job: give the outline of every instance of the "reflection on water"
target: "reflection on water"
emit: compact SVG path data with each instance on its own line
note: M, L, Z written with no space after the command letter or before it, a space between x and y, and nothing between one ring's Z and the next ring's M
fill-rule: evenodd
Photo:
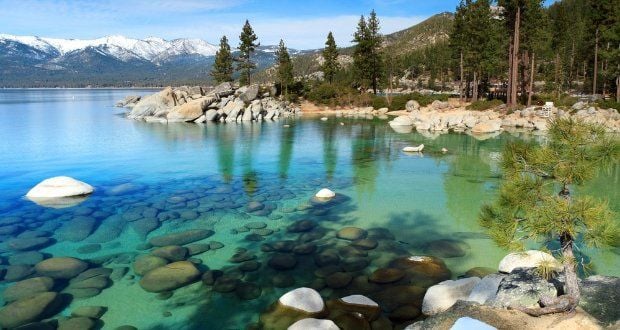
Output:
M384 314L396 325L415 319L397 319L391 313L401 305L386 293L410 292L409 303L419 300L420 291L447 273L428 279L411 273L392 283L380 284L368 282L374 270L391 265L398 256L417 254L441 257L455 278L473 267L495 267L506 251L496 248L477 224L479 205L494 198L500 183L498 156L509 139L542 139L517 132L479 139L459 134L397 133L382 120L350 119L327 120L301 119L260 124L151 124L124 120L110 104L136 91L96 91L53 90L49 91L0 91L0 207L0 269L10 270L11 278L0 281L0 291L21 277L31 277L33 263L54 256L72 256L88 261L90 269L101 266L114 270L106 286L87 292L76 290L70 283L60 282L53 289L72 296L61 313L66 316L77 306L100 305L109 307L102 319L108 329L129 323L141 329L168 329L241 328L258 320L258 315L283 293L297 286L314 286L328 299L356 293L365 293L389 307ZM209 285L198 282L176 290L171 296L144 292L132 267L135 257L148 253L144 244L153 237L190 229L209 229L215 233L197 243L209 244L207 251L191 256L201 272L223 271L222 279ZM78 206L60 209L46 208L21 198L27 190L42 179L65 174L96 186L96 192ZM613 210L620 211L619 164L602 171L584 191L609 200ZM620 276L617 251L582 250L593 263L595 272ZM336 232L346 226L362 227L367 233L367 241L351 242L336 237ZM319 203L311 197L324 186L336 191L339 197L328 203ZM399 151L406 145L426 144L424 154L407 155ZM332 272L345 274L330 279Z

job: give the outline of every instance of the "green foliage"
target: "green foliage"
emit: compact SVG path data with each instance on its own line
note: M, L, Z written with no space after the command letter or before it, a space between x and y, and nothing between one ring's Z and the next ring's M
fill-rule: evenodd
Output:
M571 107L580 100L579 99L570 95L566 94L560 94L560 95L545 93L541 93L533 96L533 101L535 104L542 105L546 102L554 102L555 107Z
M354 60L354 66L358 84L364 88L372 87L375 94L377 94L378 84L384 73L383 57L381 53L382 37L378 30L380 30L379 21L373 9L367 21L362 14L353 40L355 44L353 56Z
M232 76L233 72L233 59L230 46L228 42L227 36L223 36L220 41L220 48L217 52L215 57L215 61L210 74L216 83L228 82L233 80Z
M338 84L323 83L316 86L311 87L310 90L307 94L307 99L317 104L332 106L367 106L371 104L371 95L365 94L367 93L362 94L357 90L349 86Z
M284 95L288 95L288 88L293 82L293 65L287 48L282 40L281 39L276 53L277 61L277 73L280 89L285 91Z
M483 111L491 109L499 106L503 104L504 104L504 102L500 100L495 99L493 100L480 100L473 102L465 108L469 109L467 110Z
M240 54L236 60L238 61L237 70L241 71L240 82L243 85L249 85L251 82L251 71L256 68L256 64L251 60L251 56L254 52L256 48L261 43L255 43L258 39L251 26L247 19L241 31L240 37L239 52Z
M476 80L474 88L479 89L481 79L486 76L495 76L499 74L503 74L506 55L505 44L507 33L503 30L500 21L494 18L490 6L492 1L486 0L477 0L473 1L462 1L456 10L454 26L450 36L450 41L453 59L458 62L463 58L464 77L469 80Z
M324 74L325 80L332 84L336 74L339 69L338 56L339 55L337 47L332 32L329 32L322 55L324 60L324 62L321 68Z
M569 119L557 119L549 123L549 143L543 146L519 142L514 142L507 145L502 156L502 165L505 179L501 187L498 199L492 204L485 205L480 212L480 224L487 229L490 235L499 246L510 249L523 249L526 243L533 240L545 243L563 237L573 240L581 239L587 245L597 247L614 244L620 236L614 217L606 203L586 195L570 196L570 189L575 185L581 185L594 177L597 169L613 162L617 162L620 155L620 145L618 141L605 135L604 130L598 126Z
M376 95L372 97L372 101L371 105L374 109L389 108L391 107L388 104L387 99L383 96L376 96Z
M609 109L614 109L619 112L620 112L620 102L616 102L615 100L601 100L597 102L597 104L600 108Z

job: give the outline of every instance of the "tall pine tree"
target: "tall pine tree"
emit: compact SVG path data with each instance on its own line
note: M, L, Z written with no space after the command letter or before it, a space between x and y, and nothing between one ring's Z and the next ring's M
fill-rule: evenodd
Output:
M337 46L334 38L332 32L329 32L322 55L324 60L322 67L325 79L331 84L333 83L333 80L339 68L338 57L339 53L338 52Z
M278 80L282 91L285 97L289 96L288 95L288 88L292 83L294 78L293 75L293 67L291 59L287 48L283 40L280 40L278 48L276 52L277 62L278 66L277 71Z
M382 36L379 32L380 28L379 21L374 10L370 14L368 21L362 15L358 24L357 30L354 34L354 38L355 48L353 56L355 69L358 82L363 88L372 87L374 93L377 94L378 85L380 80L383 75L383 63L381 53Z
M230 46L228 42L227 36L223 36L220 41L220 48L217 52L215 57L215 61L210 74L216 83L229 82L233 80L232 76L233 72L233 59Z
M236 59L238 63L237 66L237 70L241 71L240 81L241 85L249 85L251 82L251 71L256 68L256 64L251 60L251 56L255 50L260 44L256 42L258 39L250 24L247 19L240 35L239 53L240 51L239 57Z

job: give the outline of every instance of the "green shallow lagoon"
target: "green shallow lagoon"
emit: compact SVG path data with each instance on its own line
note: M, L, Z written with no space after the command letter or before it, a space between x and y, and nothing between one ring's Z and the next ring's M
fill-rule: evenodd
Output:
M544 144L544 136L504 133L481 141L464 134L428 135L394 132L385 121L334 117L325 122L309 118L250 124L150 124L125 120L111 104L127 95L141 93L133 90L0 90L0 183L0 228L17 224L19 228L14 233L1 235L0 266L5 269L16 263L6 242L20 235L50 237L54 241L38 250L46 256L72 256L120 271L126 267L128 272L112 280L97 296L69 301L60 315L67 315L78 306L102 305L109 308L102 318L104 330L127 324L143 329L242 329L285 292L315 281L315 254L335 248L344 260L367 263L349 272L357 276L368 275L398 256L433 255L442 257L455 279L473 267L495 267L507 252L497 248L476 223L480 204L493 199L500 183L499 158L503 145L511 139L532 139ZM193 256L201 261L200 271L221 269L246 284L246 290L221 294L198 282L177 290L165 301L141 288L131 266L135 256L147 253L138 248L152 237L190 229L210 229L214 234L198 243L221 242L224 247ZM95 186L95 193L76 207L57 209L42 207L22 198L29 189L44 178L66 174ZM265 252L264 243L300 239L316 243L317 252L293 254L297 264L291 270L276 270L268 264L276 252ZM620 213L620 166L616 164L583 190L610 201L611 208ZM604 251L583 249L583 257L592 262L592 272L620 277L617 249ZM350 249L348 241L336 238L336 231L348 225L366 229L379 246L361 254ZM241 248L249 250L260 264L258 270L240 273L229 259ZM317 237L287 231L288 226L298 220L312 220L319 225L310 232ZM336 191L339 197L327 204L312 202L312 196L324 186ZM336 297L356 293L354 283L341 289L321 289L324 297ZM404 146L425 143L424 154L406 154L400 151ZM268 230L253 232L243 226L260 227L264 224ZM263 207L254 211L248 209L249 202L257 202ZM62 290L67 284L58 282L55 289ZM0 291L12 284L2 281Z

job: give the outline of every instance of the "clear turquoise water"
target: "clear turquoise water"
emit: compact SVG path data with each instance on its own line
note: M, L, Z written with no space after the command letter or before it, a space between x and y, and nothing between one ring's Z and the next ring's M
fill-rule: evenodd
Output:
M371 263L363 272L369 273L398 255L427 254L429 243L443 239L457 240L466 253L463 257L443 258L455 277L474 267L495 267L507 252L496 248L475 222L480 205L494 197L499 183L498 156L507 140L519 138L545 140L528 134L503 134L483 141L461 134L426 136L416 133L402 134L394 132L383 120L331 118L326 122L311 118L250 124L203 125L185 124L150 124L125 120L112 105L127 95L151 92L132 90L0 90L0 219L17 216L27 225L25 231L41 231L56 239L56 243L40 250L49 256L72 256L87 260L104 260L109 267L130 267L132 258L141 253L136 247L152 236L194 228L212 229L216 233L206 241L221 241L226 247L198 255L204 269L220 269L235 266L228 261L238 247L254 251L263 265L258 271L245 276L244 280L262 286L260 298L241 301L236 295L213 292L199 282L175 291L172 299L160 300L141 289L131 272L94 297L73 300L61 314L67 315L76 306L107 305L108 311L102 318L106 330L128 323L142 329L238 329L258 319L259 313L286 291L312 281L312 263L300 258L300 265L291 273L296 283L288 288L276 288L269 284L276 272L266 267L266 255L260 249L261 243L292 238L285 228L297 219L317 220L327 231L324 242L336 242L334 231L346 225L390 233L377 249L369 252ZM56 210L39 206L22 198L29 189L44 178L66 174L96 187L95 193L77 207ZM620 168L617 164L583 189L609 201L615 211L620 211ZM155 206L160 213L174 214L171 221L162 221L149 233L118 216L146 206ZM97 227L90 236L79 242L64 241L59 233L77 213L96 218ZM593 262L593 272L619 276L618 249L602 251L583 249L584 256ZM247 233L235 233L235 229L253 221L261 221L276 232L260 242L246 240ZM315 192L327 186L343 197L341 202L326 208L306 208ZM273 210L264 216L245 212L245 205L252 200L262 202ZM402 146L426 144L424 156L401 153ZM79 247L93 243L101 244L101 251L80 254ZM5 267L12 252L0 244L0 255ZM120 185L133 188L120 194L110 193ZM345 293L330 290L321 292L328 297ZM196 215L182 216L184 211L196 211ZM439 150L445 147L450 151L443 155ZM0 290L10 284L0 281Z

